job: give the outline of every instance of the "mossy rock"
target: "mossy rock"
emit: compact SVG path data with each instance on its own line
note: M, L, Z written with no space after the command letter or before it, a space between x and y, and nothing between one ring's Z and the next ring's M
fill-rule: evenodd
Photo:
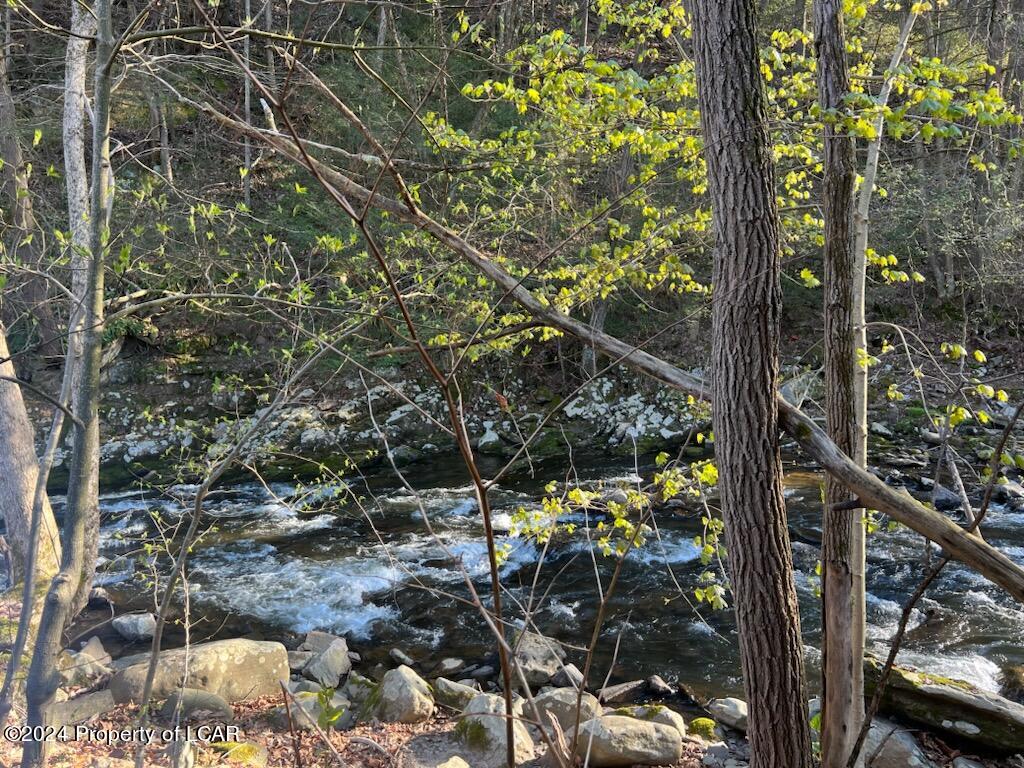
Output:
M213 751L222 756L232 765L247 766L254 768L264 768L268 765L269 757L267 750L263 747L257 744L246 742L212 742L208 745Z
M714 719L703 717L699 717L692 720L688 726L688 732L692 735L697 736L707 741L711 742L716 741L715 731L716 725Z
M1009 753L1024 751L1024 706L994 693L981 690L967 682L900 667L894 667L882 700L882 710L908 719L998 752ZM873 696L883 665L877 658L869 657L865 659L865 692Z

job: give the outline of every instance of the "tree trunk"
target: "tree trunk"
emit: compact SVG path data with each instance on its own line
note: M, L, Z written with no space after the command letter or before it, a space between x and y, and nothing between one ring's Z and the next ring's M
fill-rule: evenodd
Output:
M836 509L853 497L842 484L827 476L822 545L823 590L821 762L823 768L845 768L863 722L863 661L865 628L864 539L863 510ZM853 241L854 143L846 130L826 121L824 127L824 166L823 207L825 226L825 281L824 316L827 432L838 448L865 466L863 447L857 440L855 397L856 334L853 319L854 258ZM818 75L819 102L823 112L842 111L844 96L851 90L846 55L842 0L815 0L813 12Z
M81 587L89 588L83 574L91 574L95 566L94 550L87 550L89 530L97 516L97 466L99 447L99 423L98 408L103 329L104 255L106 247L106 222L103 214L108 204L110 89L110 73L113 38L111 26L111 0L96 0L95 7L97 22L95 87L94 92L91 196L90 245L85 301L82 364L74 410L81 423L74 427L63 535L64 548L60 571L54 579L46 598L28 678L26 724L35 728L47 725L54 696L60 680L56 663L64 628L74 614ZM28 741L23 746L22 768L38 768L45 765L47 741Z
M866 353L867 347L866 318L866 284L867 248L870 219L870 205L874 189L884 131L884 115L882 111L886 107L893 85L896 71L906 50L917 15L914 11L910 11L905 20L877 100L879 112L874 122L875 136L869 144L854 215L855 238L854 251L853 319L856 337L855 341L856 349ZM869 371L865 364L857 364L854 370L855 404L855 449L851 457L862 467L866 465L868 379Z
M18 384L14 382L15 371L6 342L5 330L0 323L0 506L6 526L15 581L23 578L30 545L30 523L38 469L34 441L34 434ZM61 553L58 529L48 500L44 493L39 546L36 555L36 573L38 578L51 578L57 571Z
M69 311L68 338L65 367L70 366L70 390L72 394L72 410L78 413L79 379L81 370L91 250L90 239L92 230L89 177L86 161L86 116L88 112L86 85L89 39L96 34L96 19L87 9L77 2L72 4L71 29L75 34L68 37L65 60L65 93L62 132L69 225L72 251L70 257L73 301ZM94 502L85 533L86 548L82 563L84 568L73 612L77 613L85 604L94 573L98 538L98 511ZM109 158L105 156L99 158L105 186L110 179ZM89 486L98 490L98 448ZM105 224L106 211L100 211L96 213Z
M811 768L812 755L806 706L800 621L783 493L776 384L781 310L779 225L763 81L760 73L753 0L724 0L714 3L694 3L694 43L697 80L709 184L717 240L714 264L713 357L714 426L719 479L749 716L752 768Z

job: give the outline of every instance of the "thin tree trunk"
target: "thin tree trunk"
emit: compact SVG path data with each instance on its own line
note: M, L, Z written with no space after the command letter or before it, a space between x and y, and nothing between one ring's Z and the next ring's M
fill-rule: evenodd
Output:
M723 0L715 3L693 3L694 48L699 100L717 242L714 264L713 359L714 422L719 480L746 693L753 768L811 768L812 754L807 717L800 622L782 484L778 404L776 397L781 306L779 225L763 82L760 72L753 0Z
M903 24L897 45L892 55L887 73L877 99L879 113L874 122L875 135L869 144L854 216L855 234L854 261L853 320L856 332L855 347L866 355L867 345L866 320L866 282L867 252L870 218L870 205L874 189L884 131L884 109L888 102L898 67L905 53L917 14L910 10ZM857 364L854 373L855 395L855 447L851 457L862 467L866 465L867 436L868 369L865 364Z
M822 551L823 589L821 760L823 768L845 768L863 721L863 662L865 625L864 546L863 510L843 507L852 498L848 490L829 476L826 480ZM852 137L841 127L826 121L824 127L824 174L823 205L825 225L825 296L824 314L827 432L839 449L865 466L857 439L854 382L856 350L853 310L854 263L853 242L854 143ZM842 0L815 0L813 11L818 74L819 101L822 111L841 111L850 83L846 54Z
M252 155L250 138L247 134L244 138L244 162L245 174L243 180L243 199L247 208L251 208L251 181ZM249 76L243 75L244 99L244 118L247 125L251 125L251 85ZM251 38L247 33L243 41L243 56L246 67L251 67L250 55L251 51ZM250 0L243 0L243 23L246 27L252 24Z
M87 564L87 532L97 513L96 467L99 447L99 420L98 409L103 327L103 266L106 241L104 212L108 204L109 156L110 76L113 35L111 27L111 0L96 0L95 11L97 20L91 188L90 251L84 322L82 365L74 411L81 423L74 428L65 513L61 570L53 580L45 602L28 678L26 724L34 728L47 725L59 678L56 662L64 629L74 612L84 573L91 573L96 563ZM28 741L23 746L22 768L38 768L45 765L47 741Z
M75 35L69 36L65 60L65 97L62 130L69 225L72 251L70 255L73 300L69 312L67 350L65 360L65 375L69 377L73 412L78 412L79 380L82 363L86 307L88 301L92 222L91 217L89 174L86 163L86 117L89 111L86 90L87 62L90 40L96 33L96 19L79 1L72 4L71 28ZM85 530L85 555L82 559L83 570L73 609L73 615L84 607L93 578L98 544L98 501L89 506L90 511ZM91 474L90 486L98 491L99 457L97 448ZM99 159L106 186L110 180L109 157L104 156ZM106 224L106 210L97 213Z

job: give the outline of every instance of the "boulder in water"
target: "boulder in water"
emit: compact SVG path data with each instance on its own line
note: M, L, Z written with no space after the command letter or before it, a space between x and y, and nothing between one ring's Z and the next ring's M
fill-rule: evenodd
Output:
M561 668L566 657L566 653L560 644L556 641L534 632L524 631L519 636L515 644L515 658L527 682L532 686L540 686L548 684Z
M152 638L156 628L156 617L150 613L136 613L115 617L111 623L114 629L126 640L130 642L136 642Z
M894 667L883 697L883 710L996 751L1007 753L1024 751L1024 706L997 694L981 690L967 682L938 676L900 667ZM868 695L872 695L883 665L878 659L870 657L865 660L865 685Z

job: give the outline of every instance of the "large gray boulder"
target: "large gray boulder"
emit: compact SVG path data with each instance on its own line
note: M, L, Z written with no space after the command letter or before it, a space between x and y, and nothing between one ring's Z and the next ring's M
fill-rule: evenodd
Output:
M682 738L687 736L686 722L682 715L663 705L657 704L637 705L617 708L613 714L670 726L676 729Z
M156 628L156 617L150 613L136 613L115 617L111 623L113 628L126 640L130 642L136 642L152 638Z
M343 678L352 669L352 663L349 657L347 644L344 638L337 638L319 652L315 653L303 668L302 674L307 678L329 688L337 688Z
M179 716L182 723L193 719L206 720L212 718L224 720L229 720L233 718L233 711L229 704L217 694L207 691L189 688L185 688L170 694L160 711L160 716L169 721Z
M410 667L404 665L385 673L376 695L377 700L374 712L379 719L386 722L413 723L422 722L430 718L434 710L434 701L429 685Z
M558 688L543 692L534 697L534 702L540 722L545 729L550 729L550 717L554 716L563 733L601 715L601 706L596 697L586 692L582 693L577 707L578 690L574 688ZM529 711L529 704L524 708Z
M507 723L504 697L492 694L479 694L467 705L455 730L455 736L472 754L472 759L466 760L475 768L502 768L506 765ZM513 719L513 744L516 765L534 758L534 742L529 732L521 720Z
M655 766L675 764L682 757L682 739L676 728L663 724L640 720L630 717L612 715L592 719L581 725L578 732L577 748L580 756L589 755L589 765L593 768L618 768L626 766L643 765Z
M280 683L289 681L287 650L280 643L237 639L229 639L191 646L161 653L157 667L152 694L155 700L164 699L177 689L192 688L215 693L229 703L267 696L281 695ZM117 703L140 702L148 667L147 659L122 669L111 678L110 689Z
M872 724L864 744L865 768L934 768L934 763L927 758L914 738L910 733L887 720L876 718Z
M534 632L523 631L517 639L515 647L515 659L528 683L532 686L541 686L550 683L553 677L561 670L566 654L561 645L556 641Z
M746 702L736 698L713 699L707 706L708 711L717 722L744 733L748 726L748 710Z

